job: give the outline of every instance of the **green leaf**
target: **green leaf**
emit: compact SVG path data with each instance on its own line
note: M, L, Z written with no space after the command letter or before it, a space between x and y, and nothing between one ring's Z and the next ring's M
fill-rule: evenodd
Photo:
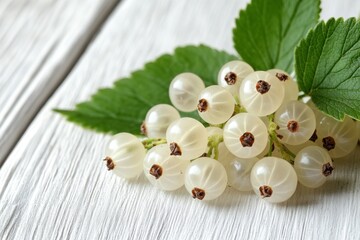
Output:
M168 96L168 88L172 79L178 74L185 72L191 72L196 74L203 79L206 85L212 85L217 83L217 74L223 64L237 58L222 51L215 50L203 45L198 46L189 46L177 48L173 55L166 54L160 57L153 62L146 64L143 70L136 71L128 78L121 79L115 82L114 86L111 88L100 89L89 101L77 104L75 110L67 110L55 109L54 111L60 113L70 121L80 125L100 132L113 133L123 132L124 131L135 134L140 134L140 126L147 112L152 106L162 103L166 103L170 104L170 100ZM182 114L182 116L190 116L195 118L199 118L197 112Z
M320 0L252 0L245 10L241 10L239 18L236 21L236 25L233 31L233 39L235 48L238 52L244 61L250 64L255 70L266 70L274 68L278 68L290 73L293 71L294 50L299 41L303 38L310 28L318 22L320 10Z
M359 120L360 118L360 21L355 18L351 18L345 21L342 19L330 19L327 23L323 22L319 23L298 46L295 53L295 58L296 62L295 67L298 82L300 89L310 96L317 107L324 112L339 120L344 118L344 113Z

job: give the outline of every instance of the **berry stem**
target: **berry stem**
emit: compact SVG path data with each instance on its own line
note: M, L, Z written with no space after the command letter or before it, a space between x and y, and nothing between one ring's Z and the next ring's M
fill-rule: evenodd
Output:
M247 112L245 108L239 104L235 104L234 110L234 114L232 115L235 115L239 113L242 113Z
M158 145L167 143L166 139L164 138L149 138L151 139L146 139L142 141L142 143L144 146L146 150L149 150L153 147Z
M208 139L208 143L209 149L207 155L210 157L214 152L214 159L218 160L219 155L219 151L218 147L221 142L223 142L223 136L218 134L213 134L215 135L211 135Z
M274 114L272 114L268 116L269 122L268 130L269 134L270 144L269 154L267 155L271 156L272 154L272 144L273 144L279 149L281 154L283 158L292 164L294 163L294 158L295 160L296 155L288 149L285 145L281 143L277 137L277 135L276 131L278 126L277 125L274 121Z

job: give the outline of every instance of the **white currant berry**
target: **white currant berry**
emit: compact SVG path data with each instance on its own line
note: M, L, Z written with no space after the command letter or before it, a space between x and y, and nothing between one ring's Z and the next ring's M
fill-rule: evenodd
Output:
M295 171L291 164L283 159L275 157L265 157L256 163L253 167L251 173L251 182L254 192L260 197L267 201L272 203L276 203L283 202L287 200L292 196L296 189L297 185L297 176Z
M224 191L227 185L227 177L226 172L222 164L215 160L211 158L206 157L202 157L197 159L190 163L185 172L185 186L188 192L195 198L201 200L212 200L220 196Z
M265 116L270 114L274 112L279 108L283 101L284 97L284 87L282 83L274 76L271 73L262 71L257 71L250 74L244 78L241 84L239 92L241 104L246 108L247 112L251 113L258 116Z
M272 74L283 84L285 92L283 103L285 103L289 101L296 100L298 99L299 91L298 85L290 75L291 74L286 73L286 72L279 69L272 69L267 71Z
M142 171L142 166L143 160L145 156L145 149L143 145L139 139L133 135L128 133L120 133L111 137L111 138L105 150L106 155L105 159L108 169L120 177L128 179L130 178L134 178L140 175Z
M332 158L338 158L343 157L353 151L356 146L358 138L356 131L356 126L354 121L346 116L342 122L338 121L331 117L323 114L319 113L317 121L316 132L318 139L316 142L317 145L324 148L328 150L329 154Z
M184 173L190 161L177 156L170 155L170 150L167 144L163 144L156 146L149 150L144 159L143 167L145 175L152 184L162 190L168 191L172 191L177 189L184 185Z
M227 63L223 65L219 72L218 77L218 85L219 85L229 91L234 97L238 98L239 90L239 88L243 79L248 75L253 72L254 72L253 68L248 64L242 61L236 60Z
M250 175L253 165L260 159L256 158L246 158L248 159L234 157L234 158L225 162L221 162L224 166L227 174L228 180L228 185L233 188L240 191L251 191L252 187L250 179Z
M176 76L172 81L169 88L169 96L172 103L175 107L181 111L186 112L190 112L196 110L198 102L198 96L205 87L203 80L195 74L186 72L187 73L182 73Z
M200 156L205 153L208 141L207 134L205 127L198 121L192 118L185 117L187 118L181 118L172 123L168 128L166 134L166 140L170 147L171 151L171 155L180 156L184 158L189 160L194 159Z
M275 113L274 122L280 127L276 131L281 142L292 145L296 145L304 143L311 137L315 130L316 124L316 120L314 112L305 104L301 102L297 101L290 101L283 104Z
M294 163L294 168L297 174L299 182L306 187L315 188L319 187L324 184L327 179L331 174L334 168L330 156L326 150L320 147L316 146L309 146L299 151L295 158Z
M256 156L260 154L265 148L267 143L268 135L267 128L263 122L260 118L254 115L247 113L241 113L234 116L228 120L224 127L224 140L225 144L229 151L240 158L251 158Z
M173 107L171 105L165 104L159 104L154 106L147 112L146 117L142 125L141 126L141 130L143 134L150 138L164 138L166 135L166 131L169 125L174 121L180 119L180 115L178 111Z
M228 120L232 115L234 111L235 102L233 97L228 91L223 88L219 86L214 85L204 89L200 94L198 98L198 104L197 106L198 112L201 118L208 123L213 124L221 124Z

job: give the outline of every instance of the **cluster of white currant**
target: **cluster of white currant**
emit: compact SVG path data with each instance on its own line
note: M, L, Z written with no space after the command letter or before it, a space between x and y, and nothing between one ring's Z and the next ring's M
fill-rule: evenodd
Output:
M108 169L123 178L135 178L143 172L152 184L163 190L169 191L178 189L184 185L193 198L201 200L211 200L221 196L227 185L241 191L253 191L268 202L282 202L290 198L296 190L298 181L307 187L314 188L321 186L334 169L332 158L343 157L352 151L360 138L360 123L346 117L343 122L339 122L317 110L311 102L306 103L298 101L299 91L296 83L288 73L277 69L266 71L254 71L250 65L241 61L232 61L222 67L218 76L218 85L206 87L199 77L191 73L183 73L176 76L170 84L169 92L170 100L175 107L165 104L156 105L149 110L141 127L142 132L147 138L140 140L136 136L126 133L114 135L107 146L105 159ZM186 117L181 118L178 110L185 112L198 111L200 117L208 126L195 119ZM358 131L353 131L357 127Z

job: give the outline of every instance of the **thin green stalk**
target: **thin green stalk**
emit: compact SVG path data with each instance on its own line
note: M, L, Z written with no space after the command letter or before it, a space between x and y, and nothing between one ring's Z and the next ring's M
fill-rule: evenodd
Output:
M158 145L167 143L166 139L162 138L149 138L151 139L146 139L142 141L143 146L144 144L145 149L149 150L153 147Z
M284 159L288 161L292 164L294 163L294 160L296 155L289 150L286 146L279 141L276 131L278 126L277 125L274 121L274 114L273 114L268 117L269 121L268 132L269 132L270 142L271 146L270 144L269 156L273 155L272 154L272 144L273 144L279 149L281 154Z

